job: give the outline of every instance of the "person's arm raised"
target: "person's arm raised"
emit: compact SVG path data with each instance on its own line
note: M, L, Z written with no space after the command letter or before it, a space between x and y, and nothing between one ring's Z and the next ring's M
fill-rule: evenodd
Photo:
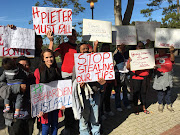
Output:
M172 46L171 45L169 49L170 53L170 59L173 63L175 60L174 51L174 47Z
M50 40L49 47L50 50L53 50L53 43L54 39L53 32L54 31L48 30L46 34L49 40ZM61 54L57 51L54 52L55 57L59 56Z
M93 50L95 54L97 51L98 44L98 40L97 39L94 43L94 45Z

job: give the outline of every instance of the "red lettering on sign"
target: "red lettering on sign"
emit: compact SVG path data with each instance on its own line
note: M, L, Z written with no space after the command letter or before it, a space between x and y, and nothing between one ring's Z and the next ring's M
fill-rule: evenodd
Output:
M80 54L78 57L78 59L83 60L85 61L82 63L78 63L78 65L84 65L86 62L86 58L83 57L84 54Z
M41 30L40 29L39 23L37 27L36 26L34 23L33 27L34 25L34 30L38 29L39 34Z
M35 17L35 15L36 13L38 18L39 16L39 12L41 11L38 11L38 7L35 7L36 11L35 12L34 7L32 7L33 14L32 12L33 16L34 19Z
M104 52L103 55L103 64L105 59L109 59L110 57L110 53L106 52Z
M58 21L61 22L60 16L61 18L60 12L63 10L61 9L55 12L59 13L58 14Z
M63 22L66 22L68 20L65 20L67 17L68 16L64 14L66 13L67 15L67 11L65 11L67 10L63 11Z
M68 21L72 21L72 10L68 10Z
M55 19L53 22L53 19L56 15L53 16L53 13L57 11L52 11L51 14L51 23L57 22L56 21Z
M42 25L43 23L43 21L47 16L46 12L42 12L41 15Z

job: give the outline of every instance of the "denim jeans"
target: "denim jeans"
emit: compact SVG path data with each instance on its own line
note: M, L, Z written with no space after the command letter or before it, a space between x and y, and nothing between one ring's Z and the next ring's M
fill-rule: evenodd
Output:
M168 105L171 104L171 93L170 86L169 88L168 86L166 91L160 90L158 90L158 95L157 93L158 97L158 102L159 104L163 104L163 98L165 98L166 105L167 103Z
M80 135L89 135L89 134L88 130L89 132L91 129L92 135L100 135L100 124L98 119L99 115L99 111L98 109L100 102L100 95L99 91L97 92L95 92L92 96L92 98L88 99L86 99L84 94L82 93L84 105L84 109L82 113L82 117L81 117L79 125L80 131ZM91 127L89 129L88 123L90 123Z
M49 112L48 115L48 123L46 124L42 124L42 135L48 135L50 126L51 126L51 134L53 135L57 135L58 125L58 114L59 110L54 110L56 111Z

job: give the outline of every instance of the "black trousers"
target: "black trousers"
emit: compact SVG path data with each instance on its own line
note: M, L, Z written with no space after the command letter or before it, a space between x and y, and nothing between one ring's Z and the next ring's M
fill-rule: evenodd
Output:
M8 127L8 131L9 135L32 135L34 127L35 118L32 118L28 119L17 119L17 121L13 123L14 124L10 127Z
M79 121L74 119L74 116L72 108L66 108L64 113L65 117L64 121L65 125L65 129L62 131L62 135L79 135Z
M144 78L145 79L141 80L132 79L133 83L133 102L136 107L138 104L138 100L140 97L141 103L141 104L146 106L146 98L147 88L148 84L146 84L150 82L148 80L149 78L148 77L144 77Z

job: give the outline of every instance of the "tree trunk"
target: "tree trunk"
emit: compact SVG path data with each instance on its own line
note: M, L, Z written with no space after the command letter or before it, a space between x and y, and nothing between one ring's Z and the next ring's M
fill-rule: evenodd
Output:
M122 23L124 25L129 25L131 19L132 13L134 6L134 0L128 0L127 8L126 9Z
M115 21L115 25L122 25L122 19L121 6L121 0L114 0L114 11Z
M178 4L177 10L177 14L179 14L179 0L177 0L177 6Z

